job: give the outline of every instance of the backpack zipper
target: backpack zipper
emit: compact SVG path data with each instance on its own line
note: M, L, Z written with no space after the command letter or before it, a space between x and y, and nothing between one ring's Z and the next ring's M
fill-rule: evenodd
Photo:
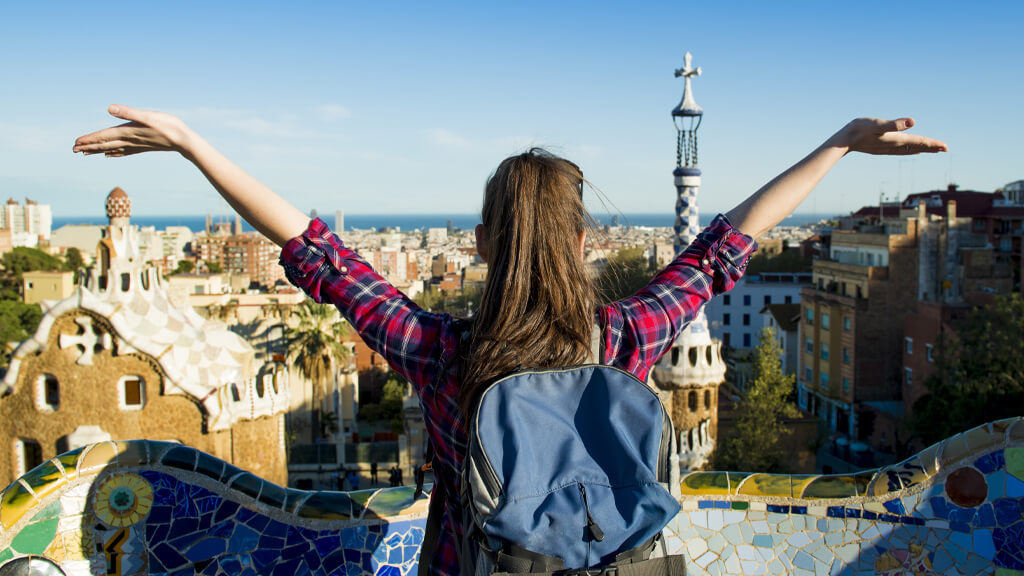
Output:
M586 517L586 526L593 540L599 542L603 541L605 535L599 526L590 514L585 487L583 484L579 484L580 489L582 496Z

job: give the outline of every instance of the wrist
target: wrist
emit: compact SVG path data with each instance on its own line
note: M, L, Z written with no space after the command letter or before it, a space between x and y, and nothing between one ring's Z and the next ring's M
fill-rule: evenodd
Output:
M823 147L828 148L836 149L844 155L851 151L854 138L852 132L852 123L849 123L834 134L823 144Z

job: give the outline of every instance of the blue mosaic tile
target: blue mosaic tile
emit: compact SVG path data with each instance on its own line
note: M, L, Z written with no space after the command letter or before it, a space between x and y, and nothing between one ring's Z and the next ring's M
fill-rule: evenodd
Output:
M382 566L377 571L374 576L403 576L399 568L395 566Z
M790 510L790 506L767 504L767 511L771 513L777 513L788 514Z
M173 508L170 506L164 506L154 506L151 508L146 520L147 525L161 524L165 524L170 522L172 518L172 512Z
M845 516L848 518L861 518L861 510L854 508L845 508Z
M306 552L303 556L305 563L310 569L314 571L319 569L321 563L320 556L313 548L308 548Z
M244 523L254 530L262 533L266 527L270 524L271 520L267 516L258 515L253 511L253 515ZM247 511L247 509L243 509L238 515L239 519L243 515L242 513Z
M208 536L220 538L227 538L231 536L235 525L233 521L229 521L225 522L221 522L212 526L208 532Z
M997 470L1002 470L1005 466L1005 456L1003 450L999 450L981 457L974 462L974 466L984 474L988 474Z
M286 546L292 546L308 542L303 536L302 532L296 527L288 526L286 533Z
M258 548L266 550L274 550L275 554L278 553L279 549L284 547L285 543L284 539L263 534L260 538Z
M899 523L899 517L891 514L880 514L878 518L881 521L891 523Z
M973 508L962 508L956 507L951 509L948 518L951 523L959 523L968 524L974 521L976 514L976 510Z
M238 574L242 569L241 563L237 556L228 556L220 559L220 566L227 574Z
M714 508L719 509L731 509L731 502L727 501L714 501Z
M301 559L291 559L277 564L273 569L272 576L296 576L299 572L299 568L302 563Z
M238 511L239 507L238 503L228 500L223 500L216 512L214 519L215 522L220 522L230 518Z
M351 550L358 550L363 549L368 530L366 526L357 526L355 527L347 528L341 531L341 537L344 548Z
M844 507L840 506L831 506L827 508L827 516L834 518L844 518L845 516Z
M263 534L284 539L288 532L289 526L281 522L274 520L270 520L265 529L262 530Z
M790 509L793 514L807 514L807 507L805 506L791 506Z
M1019 479L1009 474L1006 479L1006 496L1018 498L1024 497L1024 480Z
M967 523L962 523L950 522L950 529L960 532L970 532L970 527Z
M171 524L170 532L172 537L193 533L199 529L199 520L195 518L183 517L176 517Z
M865 519L873 520L877 518L878 516L875 512L864 510L862 516Z
M262 574L276 563L279 558L279 551L275 549L258 549L251 553L251 556L255 570Z
M996 551L992 531L988 530L975 530L973 533L973 552L991 561L995 556Z
M323 571L331 575L336 570L343 567L346 561L346 551L339 549L323 557L321 561ZM358 551L355 551L358 556Z
M146 534L145 538L148 543L153 544L165 540L170 528L168 524L150 524L146 526Z
M226 543L223 539L217 538L206 538L197 542L185 552L185 556L190 560L194 562L211 559L220 554L223 554L226 548Z
M302 556L309 550L309 545L304 543L296 545L288 546L279 551L283 560L288 560Z
M167 542L161 542L151 549L151 556L155 556L165 569L173 570L190 562Z
M1020 500L1012 498L1002 498L995 501L993 504L996 521L999 526L1008 526L1021 519L1021 504Z
M949 505L946 499L940 496L935 496L930 499L932 510L935 517L943 519L948 519L949 509Z
M774 547L773 541L771 536L766 534L759 534L754 536L753 541L753 546L757 547L770 548Z
M257 532L246 526L240 525L236 525L235 529L228 543L228 552L237 553L252 551L257 547L260 535Z
M901 499L898 498L884 502L883 501L883 506L890 512L894 514L905 515L906 513L903 503Z
M326 556L337 550L341 547L341 541L340 534L336 533L330 533L316 539L314 543L316 551L322 556Z
M698 502L698 509L710 509L714 507L714 502L712 501L706 500L702 500Z
M985 528L994 527L996 523L995 515L993 509L992 503L986 503L979 507L977 515L975 519L975 526Z

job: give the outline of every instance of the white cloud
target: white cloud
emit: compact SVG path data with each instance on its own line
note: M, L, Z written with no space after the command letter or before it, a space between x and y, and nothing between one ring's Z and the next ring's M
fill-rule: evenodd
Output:
M474 144L467 138L462 136L441 128L436 128L428 132L427 136L429 141L433 144L441 146L457 148L470 148Z
M316 108L321 120L325 122L333 122L351 117L351 111L347 108L343 106L335 104L327 104Z

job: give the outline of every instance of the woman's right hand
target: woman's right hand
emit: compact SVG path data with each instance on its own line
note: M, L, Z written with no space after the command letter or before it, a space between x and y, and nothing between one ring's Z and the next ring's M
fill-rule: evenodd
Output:
M139 110L120 105L112 105L107 109L111 115L129 122L80 136L75 142L72 152L80 152L85 155L102 154L108 157L117 157L152 151L176 151L183 154L190 132L189 128L178 118L172 115L157 111Z

